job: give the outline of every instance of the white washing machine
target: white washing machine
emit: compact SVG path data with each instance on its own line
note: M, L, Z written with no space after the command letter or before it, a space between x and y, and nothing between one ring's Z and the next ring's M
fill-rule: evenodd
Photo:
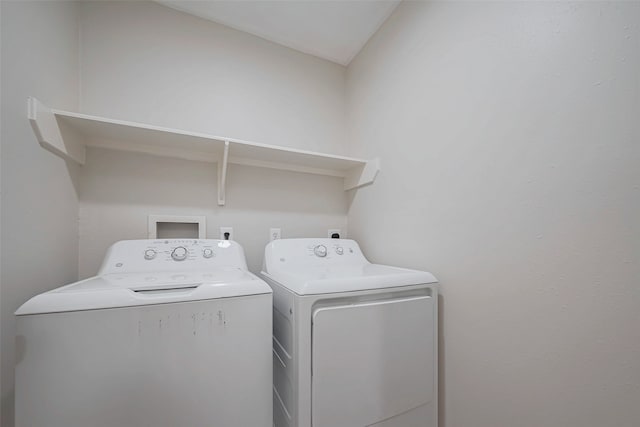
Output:
M274 371L274 419L276 427L437 427L437 281L431 273L368 263L355 241L343 239L283 239L274 241L266 247L262 276L274 291L273 367Z
M248 271L242 247L231 240L122 240L111 247L97 276L38 295L17 310L16 427L209 427L272 426L272 351L271 347L272 295L270 287Z

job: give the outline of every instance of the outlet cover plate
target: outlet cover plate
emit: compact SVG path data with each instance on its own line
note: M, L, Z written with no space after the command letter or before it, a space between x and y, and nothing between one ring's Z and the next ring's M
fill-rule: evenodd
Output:
M270 241L281 239L281 229L279 228L270 228L269 237Z

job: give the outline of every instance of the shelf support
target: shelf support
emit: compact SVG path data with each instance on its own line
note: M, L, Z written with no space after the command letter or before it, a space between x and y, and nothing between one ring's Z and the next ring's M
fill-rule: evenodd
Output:
M222 155L218 162L217 166L218 170L218 206L225 206L225 197L226 179L228 162L229 146L230 144L228 140L225 140Z
M373 183L380 169L380 162L379 157L368 161L362 166L350 171L344 178L344 189L345 191L362 187L369 184Z
M85 164L86 151L84 143L81 141L78 134L68 127L66 123L58 121L53 111L47 107L35 98L31 97L28 100L28 116L32 128L40 145L44 148L58 156L66 160L71 160L81 165Z

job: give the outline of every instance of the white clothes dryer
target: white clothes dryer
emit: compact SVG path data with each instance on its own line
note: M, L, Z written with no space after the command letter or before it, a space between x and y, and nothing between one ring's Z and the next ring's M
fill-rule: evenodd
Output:
M272 351L271 347L272 295L270 287L248 271L241 245L231 241L195 239L121 241L111 247L97 276L38 295L17 310L16 427L174 427L178 426L207 427L272 426Z
M437 281L431 273L368 263L355 240L318 238L276 240L266 246L262 276L274 291L273 358L274 380L274 422L276 427L437 427Z

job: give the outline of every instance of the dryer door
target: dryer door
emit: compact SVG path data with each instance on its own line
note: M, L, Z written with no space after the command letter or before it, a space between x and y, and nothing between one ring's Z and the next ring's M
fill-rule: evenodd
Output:
M434 373L435 351L434 338L435 314L433 298L429 296L415 297L327 307L316 309L313 314L312 359L312 423L313 427L340 426L369 426L430 402L434 396Z

